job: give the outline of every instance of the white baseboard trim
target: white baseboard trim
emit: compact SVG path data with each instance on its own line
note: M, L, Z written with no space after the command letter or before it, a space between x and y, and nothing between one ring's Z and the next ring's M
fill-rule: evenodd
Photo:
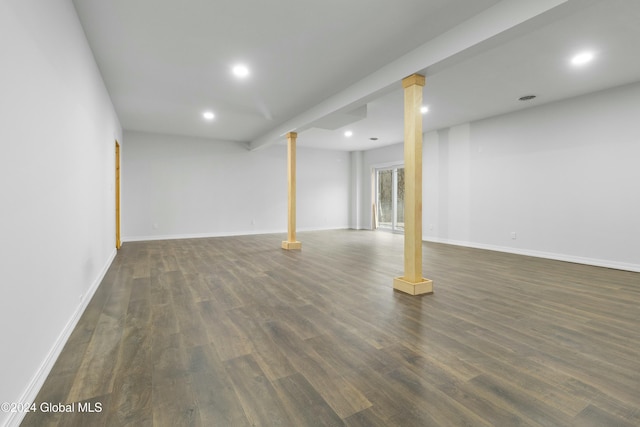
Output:
M640 272L640 264L625 263L616 261L582 257L571 255L540 251L508 247L447 239L428 237L423 236L423 240L431 242L449 244L453 245L494 251L529 256L554 260L595 266L634 272Z
M449 244L453 245L522 255L555 260L615 269L634 272L640 272L640 264L627 263L615 261L575 256L571 255L493 245L448 239L423 236L423 240L432 242ZM167 240L199 238L222 237L254 235L271 234L286 234L287 230L260 230L206 233L194 234L157 235L151 236L131 236L122 238L124 242ZM342 227L312 228L304 228L297 230L297 232L354 229L347 226ZM366 228L360 228L360 230L370 230Z
M117 254L117 250L114 248L99 274L85 294L82 300L56 340L53 346L45 358L43 362L32 378L19 400L19 402L34 402L41 388L58 358L71 334L92 298L95 292L102 281ZM18 427L26 415L26 412L12 412L3 427Z
M124 242L151 241L164 240L189 239L198 238L225 237L272 234L282 234L286 235L287 231L286 229L281 229L277 230L256 230L244 231L222 232L187 234L154 235L152 236L126 236L121 239ZM349 229L348 225L343 227L309 228L300 228L296 230L297 232L339 230Z
M285 233L287 231L277 230L275 231L247 231L225 232L204 233L184 234L153 235L145 236L125 236L121 239L124 242L155 241L162 240L194 239L198 238L227 237L264 234L270 234Z
M342 230L346 230L350 229L350 227L345 225L345 226L336 227L338 226L327 227L312 227L300 228L296 231L298 232L306 232L321 231ZM286 229L282 232L286 234Z

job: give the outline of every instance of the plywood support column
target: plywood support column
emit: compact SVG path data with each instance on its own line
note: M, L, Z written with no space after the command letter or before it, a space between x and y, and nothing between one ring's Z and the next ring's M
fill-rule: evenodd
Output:
M291 250L301 249L302 243L296 240L296 143L297 133L293 132L290 132L286 135L288 143L288 233L287 240L282 242L282 249Z
M433 293L432 281L422 277L422 116L420 110L422 103L422 91L425 84L425 76L414 74L402 80L404 94L405 124L404 122L405 199L404 218L405 222L404 231L404 276L395 278L393 282L394 289L413 295Z

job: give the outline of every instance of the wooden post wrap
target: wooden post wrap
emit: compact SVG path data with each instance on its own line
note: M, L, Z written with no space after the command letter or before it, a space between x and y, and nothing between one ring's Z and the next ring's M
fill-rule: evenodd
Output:
M433 293L432 281L422 277L422 116L420 110L422 103L422 89L425 84L425 76L414 74L402 80L404 91L405 127L404 134L405 179L404 238L404 276L395 278L393 282L394 289L413 295Z
M301 249L302 243L296 240L296 143L297 133L293 132L290 132L286 135L288 143L288 233L287 240L282 242L282 248L288 250Z

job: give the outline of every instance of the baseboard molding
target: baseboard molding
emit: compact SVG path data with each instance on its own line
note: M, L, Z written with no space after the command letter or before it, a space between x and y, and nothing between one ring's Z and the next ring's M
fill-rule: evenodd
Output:
M122 239L123 242L153 241L164 240L194 239L199 238L225 237L242 236L250 235L269 234L286 233L286 231L277 230L275 231L251 231L225 232L205 233L183 234L154 235L144 236L124 236Z
M327 227L306 227L300 228L296 231L301 232L324 231L339 230L346 230L350 229L350 227L345 225L346 226L335 227L337 226ZM282 232L286 233L286 229Z
M154 235L152 236L126 236L122 238L122 242L150 241L165 240L187 239L200 238L225 237L272 234L287 234L287 229L279 229L277 230L256 230L244 231L222 232L187 234ZM297 229L297 232L315 231L340 230L349 229L348 225L341 227L311 228L301 228Z
M20 398L18 402L34 402L41 388L70 336L107 272L113 261L117 253L115 247L99 274L85 294L82 300L56 340L53 346L47 355ZM18 427L24 418L26 414L25 412L12 412L3 427Z
M634 272L640 272L640 264L625 263L616 261L591 258L548 252L515 248L471 242L423 236L423 240L433 242L494 251L535 257L575 263ZM199 238L222 237L254 235L271 234L286 234L286 230L253 230L249 231L221 232L210 233L190 234L159 235L151 236L132 236L123 238L123 242L167 240ZM319 231L353 229L347 226L342 227L314 228L303 228L298 230L299 232L312 231Z
M453 245L494 251L529 256L554 260L581 264L634 272L640 272L640 264L625 263L616 261L582 257L572 255L508 247L470 242L447 239L428 237L423 237L423 240L431 242L448 244Z

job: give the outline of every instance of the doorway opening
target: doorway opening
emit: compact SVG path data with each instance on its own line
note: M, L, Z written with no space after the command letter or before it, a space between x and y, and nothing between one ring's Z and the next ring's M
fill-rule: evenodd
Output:
M377 210L376 215L378 228L381 229L396 232L404 232L404 165L376 169L376 202Z

